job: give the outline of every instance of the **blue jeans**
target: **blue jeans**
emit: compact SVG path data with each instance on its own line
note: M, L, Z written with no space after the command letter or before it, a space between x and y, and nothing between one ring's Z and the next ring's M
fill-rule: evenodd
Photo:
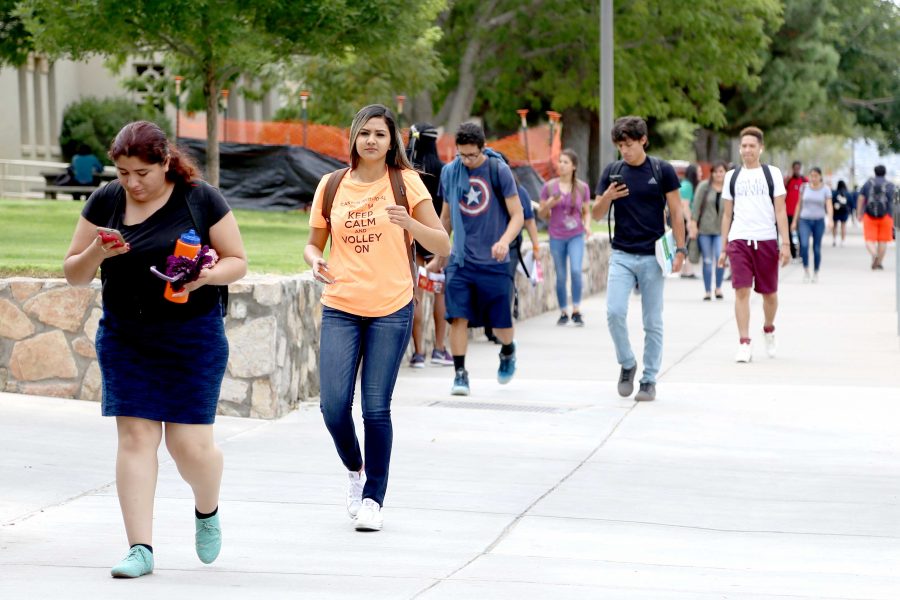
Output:
M825 223L824 219L810 219L800 218L798 224L800 251L804 268L808 270L809 264L809 239L811 235L813 239L814 267L814 271L818 272L821 264L821 244L825 229Z
M393 435L390 407L392 395L404 353L410 339L412 327L413 302L401 309L385 317L364 317L323 306L319 364L320 390L320 406L326 426L332 437L341 460L348 471L358 471L365 465L367 480L363 492L363 498L370 498L382 505L386 492ZM362 368L361 384L362 410L365 435L365 462L361 453L352 416L352 409L356 377L361 364Z
M698 242L701 248L702 260L702 267L705 290L708 295L711 291L713 265L716 265L715 270L715 285L716 289L721 289L724 275L724 268L718 267L718 261L721 251L721 235L707 234L698 234Z
M618 363L624 368L634 368L637 363L630 344L627 327L627 314L630 295L637 283L641 294L644 336L643 374L640 383L655 383L661 364L663 341L663 322L662 318L664 279L661 269L654 256L632 254L614 249L610 258L607 293L607 312L608 326L615 346Z
M568 304L567 299L567 269L571 281L573 305L579 305L581 301L583 285L582 280L582 269L585 246L585 238L584 233L568 239L560 239L550 238L549 244L556 275L556 293L560 309L564 311Z

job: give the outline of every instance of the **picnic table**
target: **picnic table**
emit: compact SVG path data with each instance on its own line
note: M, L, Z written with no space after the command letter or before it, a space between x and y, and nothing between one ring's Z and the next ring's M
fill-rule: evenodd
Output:
M94 181L95 185L57 185L56 182L59 176L66 173L66 169L62 169L44 170L39 173L45 180L45 186L34 191L42 191L46 198L56 200L58 193L71 194L75 200L79 200L82 196L86 199L91 193L117 177L114 169L109 168L105 168L102 173L94 175Z

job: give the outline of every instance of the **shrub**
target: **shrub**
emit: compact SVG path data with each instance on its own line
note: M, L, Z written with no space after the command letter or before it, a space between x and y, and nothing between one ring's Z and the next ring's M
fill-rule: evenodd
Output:
M139 105L132 101L124 98L114 98L100 99L88 97L67 106L64 110L59 141L65 161L70 161L81 143L85 143L104 164L111 164L107 152L112 141L120 129L127 123L138 120L149 120L155 122L170 136L171 125L165 115L150 106Z

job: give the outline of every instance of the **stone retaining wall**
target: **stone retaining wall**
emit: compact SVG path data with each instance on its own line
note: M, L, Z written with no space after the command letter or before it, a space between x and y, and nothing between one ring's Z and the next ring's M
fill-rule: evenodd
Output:
M231 351L219 405L219 414L261 418L279 418L294 408L302 401L319 395L317 366L321 287L307 274L295 276L250 276L229 287L229 313L225 323ZM100 372L93 343L102 313L98 280L88 287L72 288L62 279L15 278L0 280L0 391L99 401L101 393ZM543 245L541 262L546 280L534 287L521 276L517 278L520 302L520 320L557 308L554 271L547 244ZM606 237L595 236L586 244L584 292L585 296L605 290L609 251ZM433 324L426 331L426 347L432 348ZM432 299L426 294L425 309L429 312Z

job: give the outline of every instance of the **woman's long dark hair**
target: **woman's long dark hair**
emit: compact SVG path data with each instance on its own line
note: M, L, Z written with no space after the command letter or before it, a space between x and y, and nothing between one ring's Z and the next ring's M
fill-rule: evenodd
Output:
M169 167L166 176L167 180L178 183L189 183L199 178L199 169L191 158L182 152L168 140L165 134L159 126L149 121L136 121L126 125L121 129L112 143L108 153L111 160L115 162L120 156L135 157L148 164L163 164L168 157Z
M407 146L407 157L415 169L438 178L444 165L439 156L437 149L438 130L429 123L422 122L410 126L409 139Z
M399 169L413 169L406 155L402 137L393 113L386 106L379 104L374 104L361 108L356 115L351 125L350 142L351 168L357 168L360 158L356 146L356 140L362 127L372 118L383 118L390 133L390 146L385 159L386 165Z

